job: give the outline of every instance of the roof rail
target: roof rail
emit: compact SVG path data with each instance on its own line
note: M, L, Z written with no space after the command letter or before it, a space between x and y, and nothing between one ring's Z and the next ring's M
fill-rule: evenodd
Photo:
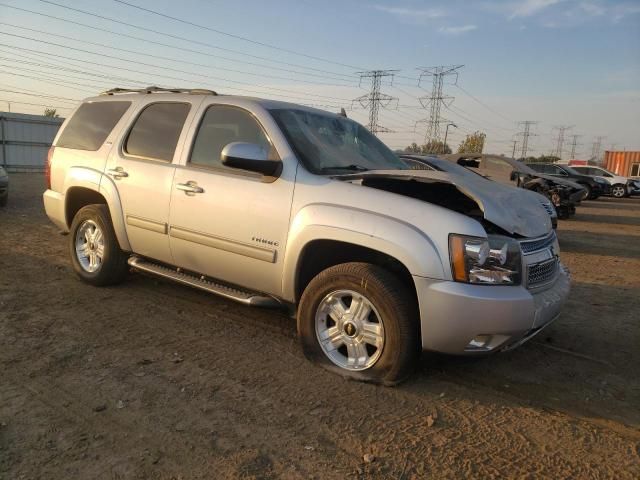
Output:
M197 95L218 95L215 91L206 89L195 89L173 88L165 88L154 86L150 86L142 89L118 88L114 88L103 92L99 95L110 95L126 93L143 93L147 94L164 92L169 93L185 93Z

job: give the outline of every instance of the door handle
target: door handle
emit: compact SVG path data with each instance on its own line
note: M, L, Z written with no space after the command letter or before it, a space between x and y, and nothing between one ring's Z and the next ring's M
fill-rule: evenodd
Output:
M122 167L117 167L114 169L110 169L107 171L108 175L112 176L114 179L118 179L126 177L130 176L129 175Z
M204 193L204 189L198 186L195 181L189 181L186 183L180 183L176 184L176 189L184 191L186 195L192 196L197 193Z

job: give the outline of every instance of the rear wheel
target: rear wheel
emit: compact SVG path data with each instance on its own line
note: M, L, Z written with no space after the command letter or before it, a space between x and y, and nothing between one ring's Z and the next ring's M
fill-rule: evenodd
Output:
M615 184L614 186L613 184L611 191L611 195L616 198L622 198L626 196L626 189L624 185L620 184Z
M128 270L127 259L128 255L120 249L112 224L108 208L104 205L88 205L79 210L73 220L69 237L69 247L73 267L77 275L84 281L90 284L98 286L112 285L121 282L125 277Z
M305 355L327 369L356 380L392 385L398 383L410 374L420 351L419 344L417 309L415 302L405 286L391 273L375 265L363 263L347 263L328 268L315 277L305 289L298 310L298 332Z
M585 191L585 193L582 200L593 199L592 192L592 190L590 186L586 184L581 184L581 186Z

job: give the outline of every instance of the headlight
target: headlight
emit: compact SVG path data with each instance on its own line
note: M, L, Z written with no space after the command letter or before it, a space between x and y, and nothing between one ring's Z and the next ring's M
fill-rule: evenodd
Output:
M508 237L493 235L489 235L487 239L454 234L450 234L449 238L450 258L454 280L467 283L491 285L518 285L521 281L521 256L519 243Z

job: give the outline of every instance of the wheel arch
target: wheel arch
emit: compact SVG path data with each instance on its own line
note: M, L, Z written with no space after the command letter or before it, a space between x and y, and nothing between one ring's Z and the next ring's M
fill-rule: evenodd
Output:
M395 273L415 291L412 275L443 279L446 274L442 259L435 244L420 231L395 219L367 212L360 212L333 206L314 205L304 208L293 220L284 260L282 289L283 299L297 304L304 289L313 276L328 267L341 263L362 261L384 266Z
M64 203L65 221L67 228L71 226L74 217L78 211L86 205L95 204L102 204L107 205L116 236L121 249L125 251L131 251L131 247L127 236L123 211L118 192L112 180L96 170L79 167L71 167L66 179L64 192Z

